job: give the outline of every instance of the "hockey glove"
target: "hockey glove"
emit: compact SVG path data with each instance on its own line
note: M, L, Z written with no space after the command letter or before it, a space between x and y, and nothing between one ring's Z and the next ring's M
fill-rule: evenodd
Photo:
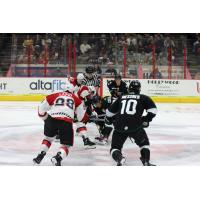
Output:
M149 127L149 122L147 117L145 116L143 116L142 119L142 124L143 128L145 128Z
M44 122L48 117L48 113L44 113L43 115L39 114L39 116Z

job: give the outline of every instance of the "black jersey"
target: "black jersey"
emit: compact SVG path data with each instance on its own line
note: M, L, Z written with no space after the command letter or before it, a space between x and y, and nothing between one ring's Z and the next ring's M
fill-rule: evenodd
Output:
M115 80L110 80L112 81L108 81L107 85L112 96L115 92L116 92L120 94L121 95L126 94L128 93L127 84L123 81L121 79L121 82L119 86L117 85Z
M106 97L102 98L101 103L101 107L99 108L95 107L94 109L97 114L100 115L105 114L106 113L106 109L108 109L116 99L117 98L114 98L110 96L104 96Z
M151 98L145 95L138 95L131 94L127 95L123 95L121 96L107 109L106 114L109 118L115 116L115 119L113 123L116 131L117 130L123 132L128 132L136 130L142 127L142 117L144 110L154 115L157 113L156 105L155 104Z

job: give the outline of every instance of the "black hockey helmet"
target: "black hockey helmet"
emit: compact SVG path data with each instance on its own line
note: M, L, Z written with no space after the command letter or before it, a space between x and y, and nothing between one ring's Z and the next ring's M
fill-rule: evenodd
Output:
M101 97L97 95L96 95L92 97L92 104L95 104L100 102L101 101Z
M110 90L112 86L114 81L112 80L107 80L107 86L109 89Z
M129 87L128 91L129 89L129 93L140 94L141 88L141 84L138 80L135 80L131 81L131 82L129 86Z
M120 74L116 74L114 78L116 81L116 79L120 79L121 81L122 78Z
M85 70L85 71L87 74L91 74L95 72L95 70L93 66L87 66Z

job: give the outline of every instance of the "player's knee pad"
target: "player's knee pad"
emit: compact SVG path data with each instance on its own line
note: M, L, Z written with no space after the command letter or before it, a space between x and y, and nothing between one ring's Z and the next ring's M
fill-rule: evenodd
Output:
M145 138L144 138L136 142L137 145L141 148L145 146L149 146L150 145L149 140L147 137Z

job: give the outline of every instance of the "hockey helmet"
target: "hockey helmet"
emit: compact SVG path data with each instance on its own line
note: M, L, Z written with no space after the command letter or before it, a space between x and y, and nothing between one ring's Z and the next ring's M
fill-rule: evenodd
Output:
M100 102L101 101L101 97L97 95L96 95L92 97L92 104L96 104Z
M109 89L110 90L112 86L114 81L112 80L108 80L107 82L107 86Z
M138 80L135 80L131 81L131 82L129 86L129 93L140 94L141 88L141 84Z
M83 73L79 73L77 76L77 81L80 85L85 77Z
M91 74L95 72L95 70L93 66L87 66L85 70L85 71L87 74Z
M67 83L63 86L63 90L66 92L68 92L73 93L74 91L74 86L72 84L68 83Z
M79 73L77 76L77 80L83 80L84 78L84 74L83 73Z
M121 81L122 78L120 74L116 74L114 78L116 81L116 79L120 79Z

